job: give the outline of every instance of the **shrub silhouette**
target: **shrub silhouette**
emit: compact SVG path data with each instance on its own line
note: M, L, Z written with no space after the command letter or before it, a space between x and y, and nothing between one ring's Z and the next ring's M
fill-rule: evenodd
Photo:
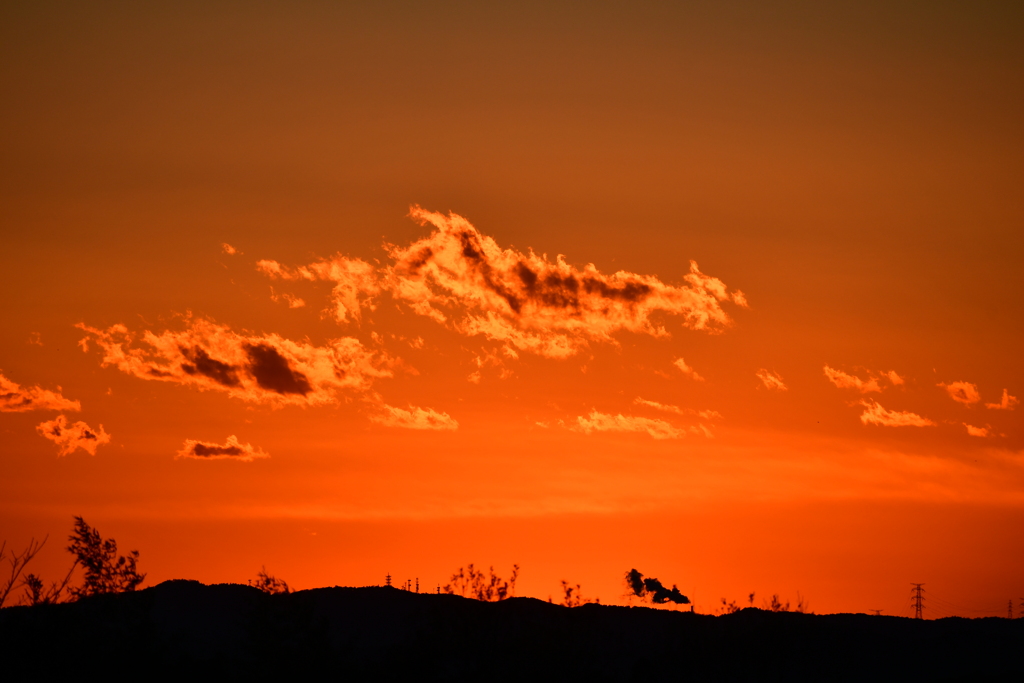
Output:
M770 601L766 600L763 601L763 609L775 612L786 612L791 611L791 606L789 601L782 603L778 594L773 594ZM797 604L792 611L800 613L810 613L808 609L808 602L797 592L798 599Z
M27 574L21 584L26 588L22 599L22 603L31 606L42 604L56 604L60 602L63 594L69 583L77 563L73 563L65 578L60 583L53 581L48 588L38 575L31 573Z
M642 573L634 568L625 574L625 580L631 596L647 599L656 604L672 603L679 604L690 604L689 598L681 593L675 585L670 589L666 588L657 578L644 578Z
M258 574L255 582L250 581L250 584L262 591L269 594L286 594L290 592L290 588L285 581L267 573L264 565Z
M452 576L449 583L442 587L441 592L449 594L457 594L483 601L499 601L514 596L515 590L515 583L518 577L519 565L513 565L512 573L510 578L507 582L495 574L492 565L489 570L489 576L476 568L471 563L464 568L460 567Z
M600 598L588 599L582 596L580 583L573 586L563 579L561 583L563 594L563 598L560 604L563 606L572 608L591 603L600 604Z
M70 544L66 549L76 557L76 565L81 565L85 572L84 582L82 586L67 589L75 600L92 595L134 591L136 587L144 581L146 575L137 571L139 552L135 550L130 551L127 556L119 556L115 539L103 539L98 530L88 525L82 517L76 515L74 530L69 538Z

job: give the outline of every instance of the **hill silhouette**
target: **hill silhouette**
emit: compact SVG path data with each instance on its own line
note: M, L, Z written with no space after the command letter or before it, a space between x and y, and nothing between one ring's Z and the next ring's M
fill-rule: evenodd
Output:
M716 616L653 609L589 604L570 609L527 597L487 603L454 595L420 594L388 587L324 588L272 595L249 586L174 580L138 592L87 597L74 603L0 609L0 653L12 680L35 679L42 673L82 675L129 671L144 678L170 674L265 678L278 675L296 676L326 671L335 679L496 680L520 679L620 681L700 680L773 681L816 680L995 680L1024 673L1024 620L951 618L933 621L849 614L819 615L768 612L752 608Z

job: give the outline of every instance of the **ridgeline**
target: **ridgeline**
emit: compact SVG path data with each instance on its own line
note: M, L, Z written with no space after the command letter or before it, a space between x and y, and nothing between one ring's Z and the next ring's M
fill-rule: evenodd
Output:
M146 679L171 675L264 679L277 676L364 680L474 680L703 681L1024 680L1024 620L950 618L932 621L854 614L816 615L746 609L730 615L714 616L645 608L589 604L571 609L526 597L486 603L453 595L419 594L388 587L326 588L271 595L241 584L206 585L178 579L136 592L91 597L67 604L0 609L0 647L6 680L32 680L57 674L81 676L129 674Z

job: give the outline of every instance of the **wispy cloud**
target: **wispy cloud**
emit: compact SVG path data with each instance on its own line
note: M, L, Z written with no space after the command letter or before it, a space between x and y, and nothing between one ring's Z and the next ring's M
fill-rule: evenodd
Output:
M380 413L371 415L371 420L386 426L422 430L456 430L459 426L457 421L445 412L439 412L429 408L410 406L406 409L398 408L383 403Z
M38 386L23 387L9 379L0 372L0 412L23 412L37 410L72 411L81 411L80 401L66 399L62 396L60 387L55 391L44 389Z
M287 293L278 294L274 292L273 288L271 288L271 300L277 302L282 301L286 302L289 308L297 308L304 307L306 304L304 300L291 294Z
M825 364L823 373L837 388L851 388L863 393L880 392L884 389L879 380L887 380L892 386L899 386L905 384L905 380L896 371L878 372L869 371L867 380L840 370L834 369Z
M198 440L186 439L182 447L176 454L175 458L188 458L202 460L228 459L241 462L249 462L259 458L268 458L269 454L261 449L253 447L250 443L241 444L235 435L230 435L224 444L211 443Z
M787 391L788 389L784 383L780 374L761 367L755 374L761 381L766 389L779 391Z
M1019 404L1019 399L1008 394L1008 389L1004 389L1002 394L1001 403L985 403L987 409L1013 410L1016 405Z
M333 340L323 347L289 340L276 335L245 335L211 321L186 319L187 326L183 331L144 332L140 335L119 324L103 330L81 324L76 325L89 335L80 342L85 351L91 341L103 350L102 366L115 366L123 372L142 379L171 382L207 390L219 391L248 402L272 404L318 405L338 403L337 390L365 393L376 379L391 376L395 361L382 351L369 350L357 339L349 337Z
M697 416L707 420L721 419L722 415L718 411L710 410L698 410L687 408L683 408L673 405L656 402L637 397L633 402L635 404L678 415Z
M696 381L704 381L704 378L688 365L683 358L679 358L672 362L681 372Z
M261 260L257 262L257 269L272 278L288 280L320 280L333 282L332 299L333 307L330 314L340 323L359 322L364 309L374 310L373 298L381 292L381 272L371 263L358 259L349 258L339 254L331 258L318 261L308 265L290 269L273 260Z
M864 424L872 424L895 427L904 426L914 426L918 427L929 426L935 426L935 422L909 411L901 411L887 410L875 401L860 401L865 408L865 412L859 417Z
M953 400L968 406L980 402L981 398L976 385L972 383L961 381L956 381L948 384L940 382L937 386L944 388L948 394Z
M240 253L236 248L226 242L221 245L223 253L230 255L235 255Z
M89 427L86 423L81 421L69 424L64 415L59 415L54 419L40 424L35 428L39 434L57 444L59 456L67 456L79 448L94 456L98 446L109 443L111 439L110 435L105 432L102 423L96 431Z
M499 378L503 380L512 377L515 373L506 364L507 359L518 359L519 355L514 349L506 345L499 349L482 349L481 353L475 354L472 361L478 369L469 375L469 381L479 384L482 378L482 371L486 368L495 368Z
M852 388L862 393L877 392L881 392L882 390L876 378L871 377L866 381L860 378L832 368L825 364L824 373L829 381L839 388Z
M905 384L905 379L893 370L889 370L891 371L882 374L895 386L899 386Z
M966 428L967 433L972 436L979 437L986 437L991 436L990 428L986 427L978 427L965 423L963 423Z
M646 433L655 439L677 439L685 436L686 431L675 427L665 420L653 419L619 414L613 415L592 410L588 417L581 416L577 418L578 429L589 435L594 432L608 431L623 432L637 432Z

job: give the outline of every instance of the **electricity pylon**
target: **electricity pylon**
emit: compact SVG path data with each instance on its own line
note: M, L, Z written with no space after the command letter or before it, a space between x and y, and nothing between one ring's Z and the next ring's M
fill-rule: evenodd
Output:
M924 583L912 583L910 584L915 587L912 590L913 597L912 598L915 611L914 619L923 619L923 604L924 600L923 593L923 588Z

